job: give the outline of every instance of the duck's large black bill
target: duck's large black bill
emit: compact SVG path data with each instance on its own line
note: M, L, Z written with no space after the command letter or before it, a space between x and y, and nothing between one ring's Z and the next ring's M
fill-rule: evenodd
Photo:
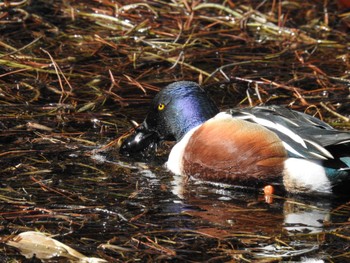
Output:
M158 135L155 132L147 130L143 125L140 125L139 127L135 129L134 133L132 134L123 141L120 148L120 152L122 155L131 156L150 157L150 155L154 153L156 149L157 144L159 141Z

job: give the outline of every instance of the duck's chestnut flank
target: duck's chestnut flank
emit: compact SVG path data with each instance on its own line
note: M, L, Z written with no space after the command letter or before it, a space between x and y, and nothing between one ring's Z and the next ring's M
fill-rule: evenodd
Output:
M270 131L264 127L253 123L248 123L243 120L231 118L227 113L225 116L215 117L207 121L196 130L188 142L185 148L183 158L183 173L187 175L192 175L206 180L226 182L239 182L242 184L256 184L276 181L280 178L284 168L283 163L287 157L287 153L281 141L276 134Z
M151 104L150 110L144 121L129 138L124 141L121 147L121 152L129 154L142 151L162 140L176 140L177 144L173 147L166 165L172 173L213 181L244 185L256 185L281 182L287 191L295 193L330 193L341 186L345 187L350 186L350 133L337 130L316 118L302 113L278 106L271 106L240 109L232 109L225 112L219 113L218 108L197 83L186 81L180 81L168 85L157 94Z

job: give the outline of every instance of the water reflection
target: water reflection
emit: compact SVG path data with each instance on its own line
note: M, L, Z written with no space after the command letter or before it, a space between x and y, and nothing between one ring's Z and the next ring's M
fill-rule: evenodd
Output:
M332 220L330 214L333 205L338 205L340 200L328 197L312 196L273 196L271 204L267 204L262 191L258 192L252 189L222 184L205 182L197 180L185 180L179 176L174 176L171 191L175 195L185 203L189 203L203 208L207 214L212 214L214 222L227 222L232 226L233 221L237 222L240 217L244 217L245 227L247 226L248 219L253 216L255 220L260 217L259 225L264 224L273 226L274 229L280 226L289 233L315 233L323 231L323 222ZM235 218L231 221L229 217ZM255 223L254 228L258 227ZM213 213L209 212L214 209Z
M230 237L234 236L250 242L256 238L257 244L247 248L255 258L267 257L271 258L287 258L311 254L315 254L316 258L300 259L304 262L322 262L326 256L323 252L317 253L322 243L319 238L330 231L329 225L335 222L347 222L350 213L336 214L331 211L345 201L329 197L309 196L273 196L271 203L267 203L263 193L240 187L231 186L223 184L211 183L193 180L185 180L175 175L172 184L172 193L186 204L197 209L186 210L186 213L210 223L212 227L204 227L198 226L198 231L217 238ZM282 236L280 241L270 237L274 235ZM289 237L286 242L282 241L285 237Z
M188 180L171 174L158 164L154 166L142 163L125 163L126 167L131 167L135 173L131 176L137 178L137 194L131 201L135 203L140 202L148 209L147 218L141 217L143 224L161 228L164 233L176 233L180 239L189 235L197 235L219 242L238 242L238 249L229 253L242 253L243 260L268 258L298 262L302 261L307 262L306 258L322 262L328 258L329 244L326 235L344 223L348 221L350 214L346 204L348 200L316 196L273 196L272 201L267 203L263 192L251 189L195 180ZM344 210L340 204L345 204Z
M330 200L325 200L322 203L318 202L301 203L296 199L291 199L284 202L284 208L283 212L284 216L284 227L288 232L293 233L318 233L323 231L324 222L330 222L331 202Z

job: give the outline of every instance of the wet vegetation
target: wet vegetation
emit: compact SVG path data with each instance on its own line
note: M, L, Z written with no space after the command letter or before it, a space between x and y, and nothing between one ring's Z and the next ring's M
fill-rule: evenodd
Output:
M48 255L45 260L37 251L38 243L29 244L29 256L9 244L19 240L18 234L29 231L44 233L87 256L110 262L203 262L287 262L316 258L331 262L345 262L350 260L350 205L349 197L317 197L275 196L268 200L259 191L190 181L184 193L178 193L174 186L174 177L162 167L169 145L165 145L154 159L148 162L137 162L118 155L118 139L132 127L131 120L142 121L149 101L159 89L176 80L193 80L202 84L221 108L266 104L279 104L314 115L341 129L350 129L349 79L350 69L349 40L350 14L346 8L347 1L209 1L126 1L122 0L70 1L19 0L0 2L0 223L0 262L67 262L67 258L75 262L100 262L71 258L46 246Z

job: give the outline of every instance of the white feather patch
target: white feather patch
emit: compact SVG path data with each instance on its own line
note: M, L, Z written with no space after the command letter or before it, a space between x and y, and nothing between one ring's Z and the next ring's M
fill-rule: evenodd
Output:
M287 191L294 193L324 193L328 194L331 193L331 184L327 177L324 169L319 161L295 158L288 158L284 163L283 179L284 185Z
M183 173L183 159L184 151L187 145L189 140L193 134L201 125L198 126L194 128L193 128L188 132L185 135L181 140L174 145L169 155L168 160L165 164L165 167L173 173L177 175L182 175Z
M187 145L189 140L193 134L202 124L193 128L188 132L185 135L179 142L175 144L171 151L169 155L168 160L165 165L165 167L173 173L177 175L183 175L183 159L184 151ZM232 115L224 112L220 112L212 118L207 121L207 122L214 121L220 119L232 119Z

